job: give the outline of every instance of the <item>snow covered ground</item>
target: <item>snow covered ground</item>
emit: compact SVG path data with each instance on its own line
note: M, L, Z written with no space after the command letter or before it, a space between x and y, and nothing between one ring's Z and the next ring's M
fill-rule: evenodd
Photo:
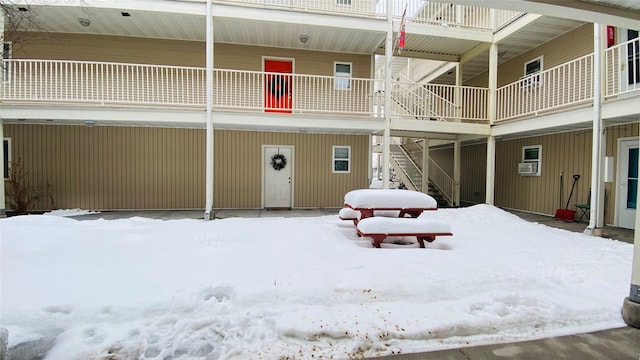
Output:
M416 245L383 244L383 249L373 249L369 240L357 238L352 222L339 220L337 215L311 218L234 218L214 221L131 219L82 221L60 216L20 216L0 220L0 326L9 330L9 347L33 340L54 339L46 359L264 359L359 358L555 336L625 326L620 314L621 303L628 294L631 273L632 245L529 223L492 206L479 205L468 208L435 210L422 215L449 224L454 236L440 238L420 250Z

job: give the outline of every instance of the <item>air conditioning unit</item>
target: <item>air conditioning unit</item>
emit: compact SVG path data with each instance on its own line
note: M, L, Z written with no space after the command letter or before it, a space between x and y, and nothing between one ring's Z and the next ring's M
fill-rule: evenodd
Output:
M537 164L535 163L519 163L518 166L518 174L525 176L530 175L536 175L537 173Z

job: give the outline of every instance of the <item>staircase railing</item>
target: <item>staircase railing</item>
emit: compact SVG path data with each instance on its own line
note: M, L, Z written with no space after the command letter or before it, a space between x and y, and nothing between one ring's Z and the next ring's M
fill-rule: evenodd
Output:
M412 190L422 191L422 172L420 168L414 161L401 145L390 145L392 159L393 157L394 161L400 165L401 171L406 177L408 182L409 183L405 185L411 186Z
M434 160L430 158L429 161L429 179L431 183L445 198L449 204L454 205L454 194L456 186L456 181L447 174Z

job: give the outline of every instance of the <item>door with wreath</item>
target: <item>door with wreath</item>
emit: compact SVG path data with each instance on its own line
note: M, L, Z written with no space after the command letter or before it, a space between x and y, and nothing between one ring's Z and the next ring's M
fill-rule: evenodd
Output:
M293 146L263 146L263 161L264 207L267 208L292 208L293 172Z

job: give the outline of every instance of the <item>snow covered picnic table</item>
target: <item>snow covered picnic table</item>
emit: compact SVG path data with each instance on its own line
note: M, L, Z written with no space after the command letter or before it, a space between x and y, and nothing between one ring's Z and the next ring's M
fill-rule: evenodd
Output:
M435 199L427 194L411 190L389 189L359 189L348 192L344 198L344 205L352 210L360 212L359 220L367 218L373 217L375 211L398 211L398 217L405 217L406 214L416 219L424 210L437 210L437 203Z
M418 191L389 189L361 189L348 192L345 196L344 208L339 212L339 217L344 220L352 220L356 226L358 236L370 237L373 241L373 246L379 248L381 243L389 237L402 237L407 236L416 237L420 246L424 249L424 241L432 242L439 236L452 236L449 224L428 219L423 217L417 218L426 210L437 210L437 203L433 197ZM407 214L411 218L406 218Z

